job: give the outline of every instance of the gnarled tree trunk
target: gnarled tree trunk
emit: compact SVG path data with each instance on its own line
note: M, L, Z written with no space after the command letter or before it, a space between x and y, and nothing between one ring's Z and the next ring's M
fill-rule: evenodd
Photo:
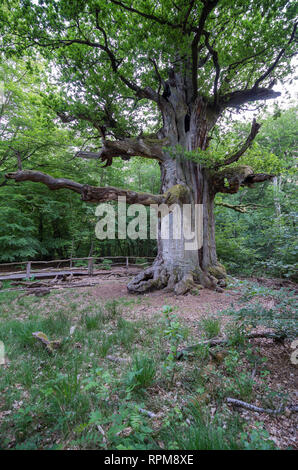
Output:
M133 292L143 292L149 289L165 287L179 294L184 294L197 282L207 287L217 287L218 282L224 286L225 271L222 265L218 264L216 253L214 215L213 211L215 192L213 187L211 174L207 169L185 157L185 151L204 150L208 147L208 133L214 125L218 117L217 113L209 108L203 98L199 97L193 102L187 104L187 80L182 80L181 75L172 71L167 85L168 95L160 104L164 124L160 138L166 137L170 143L170 150L163 152L163 159L160 163L162 184L160 193L169 195L168 204L177 204L182 208L185 203L191 205L191 220L186 221L182 211L182 224L192 225L194 230L195 205L201 205L203 220L201 238L201 246L194 249L186 249L187 241L183 235L178 239L174 239L170 229L169 239L162 239L160 228L158 240L158 254L153 266L136 276L128 285L128 291ZM176 222L172 211L169 216L170 226Z
M162 192L170 194L171 199L169 202L182 206L188 203L191 207L192 220L186 219L181 209L182 226L185 222L193 233L195 227L194 218L196 204L202 204L202 233L197 240L202 242L202 246L194 249L188 249L189 240L185 238L181 229L181 238L177 239L173 237L172 226L176 219L172 211L169 215L169 238L163 240L160 228L162 221L160 221L158 233L158 255L152 266L135 277L128 285L128 291L133 292L143 292L149 289L166 287L178 294L183 294L193 287L196 282L206 287L216 288L218 284L224 286L225 271L222 265L218 263L216 253L214 215L213 210L215 194L207 171L200 168L200 166L189 161L174 160L167 160L161 165L162 177Z

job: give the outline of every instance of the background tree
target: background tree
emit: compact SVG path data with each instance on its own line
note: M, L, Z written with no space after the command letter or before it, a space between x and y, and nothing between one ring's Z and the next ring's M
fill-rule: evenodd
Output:
M88 184L113 185L120 184L135 190L159 192L159 165L136 158L129 164L124 165L122 161L115 161L113 167L101 168L98 161L75 159L73 153L90 139L90 130L80 126L71 129L63 124L42 97L40 87L49 79L45 74L45 62L39 62L38 66L29 67L21 60L14 61L10 59L0 70L0 81L5 83L5 99L1 108L0 133L2 137L0 145L0 260L4 262L31 259L46 259L88 256L93 248L93 255L106 256L128 255L137 256L152 256L156 249L155 240L108 240L100 241L96 239L94 229L96 222L94 207L82 202L67 190L52 192L44 185L29 182L25 185L14 184L11 180L5 179L5 173L22 168L46 171L58 178L66 173L70 178L85 182L87 173Z
M218 195L216 199L217 204L226 204L239 210L223 209L221 205L216 208L216 218L217 226L216 235L217 249L219 257L233 274L283 276L297 280L297 269L296 265L297 247L296 227L297 223L297 187L296 166L298 133L297 128L297 108L293 107L281 112L277 107L272 115L265 117L262 127L262 132L256 138L257 144L262 150L262 156L267 151L266 167L268 171L276 174L273 180L273 184L260 185L253 191L243 188L236 195ZM260 164L265 165L257 156L261 154L254 149L247 157L250 165L257 169ZM239 126L234 131L240 133ZM241 125L243 133L246 126Z
M212 153L208 149L215 125L227 109L239 109L247 103L275 98L279 94L273 90L276 78L281 80L291 72L290 60L294 50L296 29L294 22L295 5L288 1L249 1L239 0L232 3L224 0L178 1L163 0L157 3L153 1L57 1L22 2L6 0L1 8L2 42L7 54L43 54L55 67L54 77L59 83L59 94L54 95L49 86L44 92L47 103L66 124L84 122L95 127L100 147L78 153L84 157L98 158L110 166L116 156L125 160L133 156L156 159L161 169L161 195L145 194L105 187L98 188L63 179L57 179L37 171L20 170L6 176L20 181L42 182L52 189L68 188L82 195L83 201L98 202L114 199L119 195L127 195L127 202L152 203L204 204L204 229L202 250L185 251L183 237L178 244L171 240L158 240L158 255L154 265L129 283L128 287L131 292L142 292L153 287L174 289L176 293L185 293L195 279L207 287L215 287L218 278L224 278L224 271L218 262L216 254L213 205L216 193L236 193L241 187L268 180L272 176L264 173L255 173L248 165L234 166L251 145L261 126L254 120L248 135L242 144L212 160ZM144 123L154 121L154 135L144 135ZM209 158L201 157L206 150Z

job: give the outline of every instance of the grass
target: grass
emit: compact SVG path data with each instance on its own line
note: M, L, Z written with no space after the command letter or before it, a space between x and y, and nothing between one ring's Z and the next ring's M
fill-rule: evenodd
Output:
M236 426L230 426L227 434L224 428L224 423L220 422L220 420L211 421L210 419L203 415L200 403L195 400L191 402L188 408L188 412L192 417L191 423L186 433L181 435L179 432L177 441L180 449L185 450L238 450L242 447L237 440L237 431Z
M199 326L203 331L208 339L213 338L219 335L220 334L221 326L220 319L212 317L208 317L210 318L205 318L201 320Z
M100 305L88 291L78 295L66 291L54 292L45 298L25 297L19 300L14 292L0 292L0 340L4 342L7 364L0 367L0 413L4 414L0 426L0 447L19 449L225 449L246 448L251 439L246 423L240 419L233 420L223 401L228 395L252 401L256 393L249 369L246 374L241 364L246 347L241 340L242 331L237 322L228 332L231 338L228 354L221 365L213 363L207 347L203 346L175 367L175 376L169 379L165 373L167 354L171 347L171 338L176 332L160 311L156 311L156 316L137 321L129 320L129 308L142 302L141 298L112 300ZM51 340L61 340L61 347L51 354L31 334L41 330ZM203 321L201 326L208 338L220 334L220 321L213 317ZM180 316L178 334L184 331L183 339L191 344L196 340ZM253 442L260 447L268 438L261 433L253 434ZM210 410L214 406L218 408L215 420L211 417ZM156 413L158 417L151 419L143 409ZM108 359L111 354L116 360Z
M88 331L99 329L104 319L103 315L101 311L99 311L94 314L90 314L86 313L82 315L81 320L84 325Z
M127 387L131 390L136 390L143 389L149 386L153 383L156 373L156 366L153 359L149 357L143 355L137 354L134 358L130 369L127 373L126 378L126 383Z

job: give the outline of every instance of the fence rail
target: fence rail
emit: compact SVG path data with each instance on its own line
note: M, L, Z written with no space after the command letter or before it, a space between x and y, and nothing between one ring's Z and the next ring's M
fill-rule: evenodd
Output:
M136 256L104 256L106 257L97 256L95 257L71 258L65 259L42 261L34 260L30 260L0 264L0 272L6 273L7 276L0 276L0 281L4 277L25 274L25 277L29 279L33 275L40 273L44 278L49 270L54 273L59 274L63 268L59 267L63 263L69 263L68 271L70 271L74 274L87 274L91 277L94 273L94 267L100 268L100 264L104 264L104 260L110 260L109 266L126 266L127 270L131 266L136 266L140 267L146 265L155 259L154 257L150 257L144 256L140 257ZM51 264L58 264L58 267L42 268L34 268L34 265L48 265ZM21 266L19 270L14 272L3 269L5 267L9 267L12 266ZM86 267L82 266L73 266L74 261L86 261L87 263ZM144 263L136 263L138 259L147 261ZM113 260L122 261L118 262L113 262Z

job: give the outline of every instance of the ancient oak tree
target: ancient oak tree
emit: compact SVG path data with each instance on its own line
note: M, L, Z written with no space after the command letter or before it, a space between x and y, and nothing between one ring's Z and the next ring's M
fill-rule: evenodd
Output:
M294 52L296 37L294 2L282 0L174 0L65 0L29 1L5 0L0 9L0 22L3 36L2 45L6 54L19 54L44 57L53 68L61 89L57 96L45 87L44 93L59 118L67 125L77 122L86 122L96 130L97 148L89 147L78 153L78 157L99 159L108 167L116 156L126 160L134 156L155 159L159 162L161 174L161 190L159 195L146 194L110 187L97 188L62 178L57 179L33 169L20 170L6 175L16 181L33 181L45 183L50 189L67 188L80 194L84 201L97 202L113 200L125 194L128 203L155 204L203 204L203 246L199 249L185 251L184 241L158 239L158 254L153 266L145 270L127 285L130 292L142 292L154 288L168 288L180 294L186 292L195 281L213 289L224 283L225 270L218 262L216 252L213 208L216 192L235 193L242 187L269 180L272 176L264 173L257 174L248 166L236 164L251 145L261 126L254 120L244 141L221 161L207 162L186 158L186 152L204 152L209 148L213 128L226 110L240 110L250 102L260 103L278 96L274 88L277 79L282 81L291 71L290 62ZM146 115L149 122L156 120L156 132L146 134Z

